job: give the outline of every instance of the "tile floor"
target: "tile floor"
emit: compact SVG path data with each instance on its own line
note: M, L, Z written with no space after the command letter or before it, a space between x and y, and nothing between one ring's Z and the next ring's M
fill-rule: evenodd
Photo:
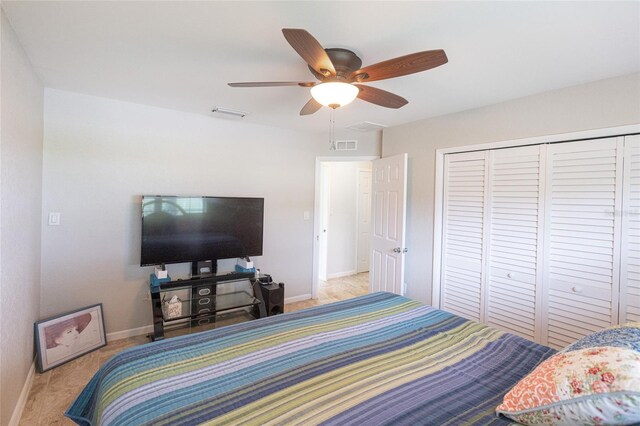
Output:
M38 426L73 425L74 423L63 416L64 412L101 365L114 355L126 348L148 343L149 339L145 336L138 336L129 338L113 341L106 346L44 373L40 374L36 373L19 426ZM285 305L285 312L290 312L313 306L329 303L354 297L368 293L368 273L361 273L356 275L334 279L321 283L319 294L319 299L293 303Z

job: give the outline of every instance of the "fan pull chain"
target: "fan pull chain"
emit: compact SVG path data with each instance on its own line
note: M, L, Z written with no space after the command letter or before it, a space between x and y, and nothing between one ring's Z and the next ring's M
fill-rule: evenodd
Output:
M335 130L335 117L334 119L335 110L334 108L330 108L330 138L329 149L333 151L334 150L336 150L335 133L334 128Z

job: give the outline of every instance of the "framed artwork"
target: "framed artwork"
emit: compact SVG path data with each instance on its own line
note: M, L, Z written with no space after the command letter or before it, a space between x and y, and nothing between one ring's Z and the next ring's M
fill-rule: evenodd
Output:
M41 373L106 345L106 337L103 316L102 303L36 322L34 326L37 351L38 367Z

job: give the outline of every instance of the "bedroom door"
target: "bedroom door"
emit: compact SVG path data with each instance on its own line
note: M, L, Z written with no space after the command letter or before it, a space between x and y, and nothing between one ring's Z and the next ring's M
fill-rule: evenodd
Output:
M405 221L408 154L400 154L373 161L372 178L372 217L370 279L370 291L386 291L398 294L404 294L404 260L406 251L405 242Z
M320 163L320 178L321 182L319 190L320 194L320 212L319 216L320 222L320 231L318 236L319 254L319 267L318 278L323 281L327 281L327 254L328 246L327 242L329 221L330 197L330 176L329 165L325 163Z
M357 185L358 191L357 216L357 234L356 243L357 247L356 254L356 273L368 272L370 260L371 204L371 181L372 173L370 169L358 169L358 181Z

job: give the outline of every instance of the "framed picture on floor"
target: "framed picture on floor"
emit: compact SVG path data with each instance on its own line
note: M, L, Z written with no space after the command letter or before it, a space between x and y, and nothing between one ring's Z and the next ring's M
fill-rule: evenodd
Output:
M37 351L38 367L41 373L106 345L106 338L103 315L102 304L97 304L36 322L34 326Z

